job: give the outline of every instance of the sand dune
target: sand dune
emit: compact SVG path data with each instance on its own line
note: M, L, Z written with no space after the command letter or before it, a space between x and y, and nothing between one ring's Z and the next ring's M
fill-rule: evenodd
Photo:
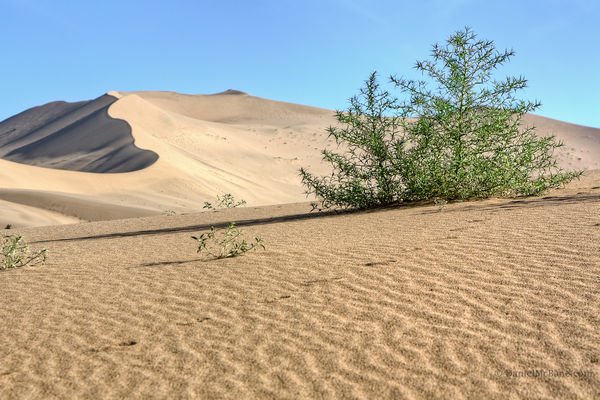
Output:
M600 393L600 172L594 172L564 189L539 198L496 200L450 204L442 210L433 206L408 207L349 214L307 214L308 204L251 207L187 215L150 217L18 230L37 246L49 248L48 265L0 273L3 305L0 309L0 398L386 398L393 399L472 398L599 399ZM239 221L247 236L262 235L268 249L237 258L207 262L199 260L191 234L233 220Z
M0 229L7 227L20 227L41 226L52 225L71 224L83 221L75 217L70 217L60 213L34 207L28 206L23 202L16 203L0 200L0 208L2 215L0 218ZM48 206L45 202L44 206Z
M124 120L113 119L108 116L108 108L118 99L112 96L104 95L94 100L76 103L54 102L25 111L0 123L0 157L11 161L45 167L78 171L103 173L112 172L129 172L145 168L154 163L159 155L152 152L134 147L130 125Z
M47 192L36 190L0 189L0 198L18 204L22 204L42 209L46 209L64 216L69 215L74 216L76 220L98 221L148 216L157 214L157 212L139 207L135 207L123 206L112 203L106 203L96 200L93 196L73 195L67 195L60 193Z
M553 134L556 138L564 143L564 146L558 154L559 163L564 169L593 170L600 169L600 129L573 124L545 117L533 115L526 115L524 118L524 124L535 126L538 133L542 135Z
M131 93L139 96L162 109L167 111L200 120L228 124L253 125L283 127L303 126L309 123L326 127L333 122L332 117L333 111L319 108L258 98L239 91L229 90L224 92L211 95L188 95L171 92L156 92L148 91Z
M244 95L223 94L207 96L190 96L150 92L134 94L112 92L111 96L119 99L110 106L108 113L111 118L126 120L131 127L136 146L153 152L161 156L151 166L135 172L115 174L100 174L49 169L0 160L0 187L8 189L30 190L90 198L103 203L111 203L121 207L142 208L159 213L166 211L188 212L201 210L204 201L213 201L217 194L231 193L253 205L286 203L304 200L304 195L297 176L299 166L306 165L323 172L327 170L320 165L320 150L329 144L323 128L334 122L330 111L275 102ZM193 107L205 109L212 103L213 119L223 120L232 115L250 115L263 107L260 125L238 125L193 118L185 115L185 110ZM180 114L169 110L175 106L162 108L154 102L165 98L174 103L181 103ZM235 98L248 98L253 107L240 102ZM64 209L69 216L80 216L80 207L77 213ZM90 202L88 215L93 215L95 204ZM193 104L185 103L190 97Z
M335 123L333 111L258 98L238 91L231 90L213 95L186 95L169 92L112 92L91 102L71 103L53 103L27 111L0 123L0 189L0 199L20 201L14 197L8 198L9 191L40 191L39 199L49 199L48 194L78 199L76 208L65 206L58 207L66 216L91 220L139 216L140 212L159 214L169 210L180 213L200 211L204 201L213 201L217 194L230 193L247 201L249 205L262 205L291 203L305 200L304 190L298 178L298 169L303 165L318 174L328 174L328 167L322 163L320 150L334 146L324 129ZM559 162L567 168L600 169L600 131L532 115L527 117L527 123L536 123L541 134L555 134L567 144ZM57 212L56 204L36 201L35 207ZM0 204L0 223L19 223L10 219ZM112 213L105 209L112 204L117 209ZM95 211L101 203L103 212Z

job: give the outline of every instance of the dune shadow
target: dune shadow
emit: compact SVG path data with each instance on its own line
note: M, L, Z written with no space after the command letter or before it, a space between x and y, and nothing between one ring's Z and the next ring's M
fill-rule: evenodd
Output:
M157 235L175 233L195 232L209 229L213 227L220 229L225 228L230 224L231 219L219 222L182 226L123 232L84 236L77 237L35 241L30 243L45 243L60 242L79 241L103 239L121 238L139 236ZM241 220L235 220L236 227L242 227L262 225L319 218L339 216L352 213L361 212L358 210L336 210L334 211L325 211L318 213L308 213L294 214L275 217L271 217Z
M494 211L527 207L554 206L568 204L596 202L600 201L600 194L583 194L567 196L549 196L541 198L528 198L511 200L506 203L496 204L483 204L477 201L460 203L464 206L450 209L446 208L441 212L460 212L476 210L481 211ZM409 203L384 206L366 210L332 210L315 213L311 212L270 217L240 220L236 220L236 226L243 227L267 225L295 221L307 220L321 218L333 218L356 213L374 213L396 209L409 209L432 205L431 202L415 202ZM210 229L214 227L218 229L226 228L229 224L231 219L218 222L163 228L112 233L37 241L31 243L45 243L79 241L103 239L114 239L141 236L159 235L175 233L195 232ZM441 210L424 210L420 215L435 214Z
M127 268L129 269L133 268L152 267L157 267L175 265L179 265L186 264L194 262L203 261L199 259L190 259L188 260L164 261L160 262L153 262L145 263L130 267Z

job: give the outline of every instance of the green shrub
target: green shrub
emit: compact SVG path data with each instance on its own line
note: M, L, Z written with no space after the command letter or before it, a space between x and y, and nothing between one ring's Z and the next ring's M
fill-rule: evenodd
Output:
M0 270L5 270L22 267L29 265L43 264L46 260L48 250L44 249L31 252L28 245L21 235L3 235L1 243L1 255Z
M246 204L245 200L236 201L233 195L229 193L225 193L222 197L217 194L217 200L215 205L209 202L205 202L203 207L204 209L215 210L221 208L235 208Z
M315 177L303 168L299 169L302 182L308 189L307 194L314 193L325 208L335 205L344 207L367 208L396 201L402 194L402 178L396 170L396 164L400 156L397 151L403 151L400 118L388 115L398 108L398 102L386 91L380 89L376 73L372 73L358 96L351 97L349 109L344 112L336 111L336 117L342 127L328 127L328 133L343 150L343 154L328 150L322 150L323 159L332 165L333 171L331 176Z
M210 257L216 259L235 257L252 250L256 250L259 248L265 249L263 240L259 237L255 237L253 242L249 242L243 239L243 234L241 230L237 228L234 222L230 222L227 228L218 231L213 225L208 233L203 233L198 236L191 237L198 242L198 246L197 253L205 253Z
M446 201L501 196L524 196L540 194L549 189L559 187L580 176L582 171L565 172L556 165L555 150L563 145L553 137L537 137L533 127L522 127L522 115L538 108L541 103L519 100L515 93L527 86L523 77L496 80L492 78L494 70L508 61L515 53L511 51L498 52L492 41L478 39L471 29L466 28L450 36L445 45L433 45L432 60L416 62L416 68L428 79L417 81L391 77L392 81L405 97L403 102L393 97L378 84L376 73L372 73L359 95L350 99L350 109L335 114L341 126L328 129L344 153L323 150L323 158L333 166L333 174L327 177L316 177L301 168L300 175L308 194L315 194L325 206L365 208L405 201L441 199Z

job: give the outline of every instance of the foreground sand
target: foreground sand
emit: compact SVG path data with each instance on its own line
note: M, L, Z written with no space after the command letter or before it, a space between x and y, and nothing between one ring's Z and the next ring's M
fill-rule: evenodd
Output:
M305 215L307 204L248 208L170 217L165 216L21 230L31 241L50 250L48 265L0 273L0 289L3 305L0 310L0 398L509 398L600 398L600 174L595 172L569 188L541 198L498 200L447 205L441 212L436 206L410 207L342 215ZM234 219L243 222L246 235L262 235L268 250L233 259L199 262L190 235L205 226Z

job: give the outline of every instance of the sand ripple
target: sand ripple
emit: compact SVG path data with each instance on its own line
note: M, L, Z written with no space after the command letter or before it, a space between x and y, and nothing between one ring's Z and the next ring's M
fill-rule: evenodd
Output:
M440 213L436 207L419 207L250 225L243 228L249 235L261 234L268 250L234 259L206 262L198 261L189 232L176 230L216 215L176 217L172 231L153 232L151 218L128 223L128 232L147 230L144 234L81 240L59 240L103 232L103 224L25 230L31 240L44 240L51 253L48 265L0 274L3 305L0 311L0 398L464 398L600 398L600 194L590 189L587 196L562 195L552 199L518 202L497 200L449 205ZM238 218L245 211L217 214L224 220Z

